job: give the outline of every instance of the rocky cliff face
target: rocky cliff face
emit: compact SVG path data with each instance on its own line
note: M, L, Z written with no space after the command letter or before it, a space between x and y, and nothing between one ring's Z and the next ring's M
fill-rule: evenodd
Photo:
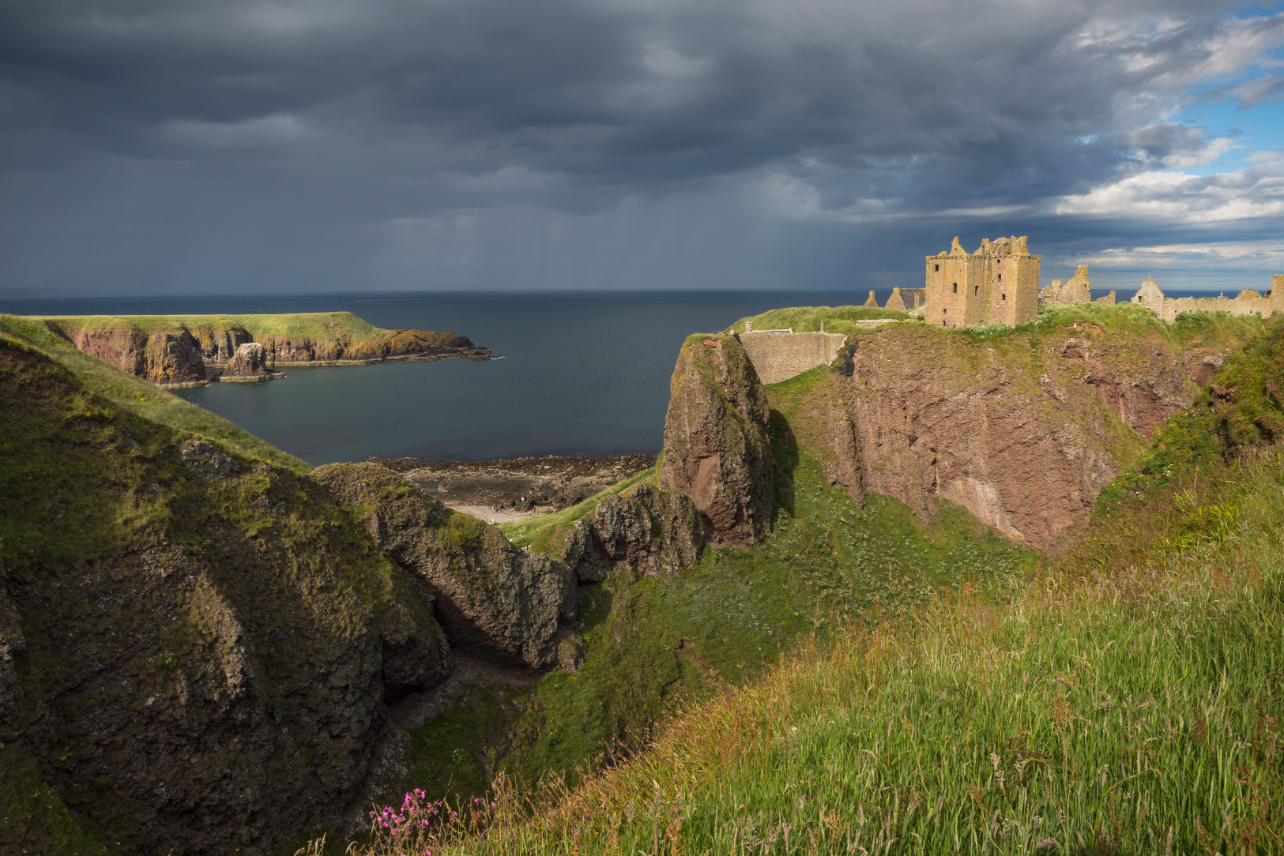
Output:
M270 368L278 365L299 365L353 362L378 362L393 359L425 358L457 356L482 358L489 354L489 349L478 348L469 338L458 334L413 330L384 330L372 338L357 340L344 330L336 327L328 337L276 335L262 332L255 333L245 328L219 329L196 327L191 332L200 347L205 363L215 367L223 365L233 359L239 347L250 342L258 342L265 348L265 364Z
M712 546L756 544L769 533L774 492L772 456L767 434L768 401L755 370L739 341L730 335L692 337L681 349L671 381L671 397L666 419L660 482L662 489L682 492L690 496L704 525L706 539Z
M345 313L337 313L358 328L356 335L342 324L308 321L312 316L263 316L265 329L257 331L255 323L212 326L201 320L219 316L173 316L158 327L153 318L50 318L43 320L49 330L77 347L133 375L166 387L204 383L206 367L223 367L236 360L238 349L255 342L263 348L262 368L269 371L277 365L361 364L391 360L429 360L449 358L488 359L490 351L455 333L411 330L379 330ZM303 318L296 327L311 324L325 335L284 334L271 332L266 327L291 329L291 325L282 319Z
M599 502L591 519L580 519L565 536L555 556L560 562L573 569L579 582L597 582L617 573L628 572L638 576L671 576L697 563L704 544L704 526L691 498L681 493L657 490L649 485L641 485L629 496L607 496Z
M160 334L148 334L136 328L123 327L78 330L68 338L78 349L101 359L133 375L163 386L205 382L205 370L200 349L196 341L188 331L184 330Z
M130 853L260 853L304 827L340 814L371 772L372 749L385 725L384 702L433 685L444 676L446 643L433 614L433 595L380 552L327 490L309 479L236 455L211 442L138 418L85 391L75 377L40 354L0 338L0 432L6 444L0 470L0 767L24 780L4 784L40 795L57 812L27 816L20 807L4 806L6 849L41 851L77 826Z
M227 363L222 376L226 378L255 378L268 377L274 374L267 364L267 353L262 345L254 342L239 345L235 353Z
M537 668L556 663L558 645L576 614L576 582L571 568L540 553L526 554L514 548L495 527L450 510L377 463L321 466L312 476L357 513L369 533L397 562L431 586L437 597L437 615L454 645L493 654Z
M1177 345L1154 324L1121 333L1085 321L1064 327L980 343L967 334L899 324L876 332L855 334L831 371L800 393L772 393L773 407L781 409L802 446L819 458L831 483L844 485L858 503L866 490L894 497L927 519L935 513L934 497L951 500L1011 538L1046 550L1070 527L1086 522L1098 492L1137 457L1159 425L1192 402L1199 387L1192 374L1222 360L1216 348Z

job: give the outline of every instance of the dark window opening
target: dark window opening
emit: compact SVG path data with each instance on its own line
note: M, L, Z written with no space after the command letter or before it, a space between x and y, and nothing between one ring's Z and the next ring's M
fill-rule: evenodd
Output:
M957 293L958 291L958 285L957 283L953 283L952 293Z
M998 274L997 279L1000 283L1002 280L1002 273Z
M935 272L939 272L939 264L935 264L934 267Z
M1006 295L1005 292L1002 296L1002 299L1005 303L1006 299Z
M974 296L978 294L979 294L979 286L974 286Z

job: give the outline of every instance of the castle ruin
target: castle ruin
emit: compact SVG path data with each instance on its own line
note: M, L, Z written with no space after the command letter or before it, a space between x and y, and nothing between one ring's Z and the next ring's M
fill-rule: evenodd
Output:
M1032 320L1038 312L1040 266L1041 256L1028 254L1027 236L983 240L981 247L974 253L965 252L956 236L949 251L926 257L926 301L925 320L932 325L959 328L986 322L996 322L1015 327Z
M1257 314L1264 318L1284 309L1284 275L1273 275L1272 288L1263 294L1253 289L1246 289L1239 292L1235 298L1228 298L1224 296L1200 298L1167 298L1152 278L1148 276L1130 302L1147 307L1166 322L1172 323L1180 313L1198 311L1225 312L1237 316Z

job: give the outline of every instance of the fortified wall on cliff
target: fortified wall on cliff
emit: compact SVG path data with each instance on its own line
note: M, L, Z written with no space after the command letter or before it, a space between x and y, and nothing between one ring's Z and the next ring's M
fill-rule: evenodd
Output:
M751 325L746 331L736 336L743 346L762 383L771 384L789 379L817 366L831 364L837 357L840 349L846 341L846 335L820 332L794 333L792 329L780 330L753 331Z
M1226 312L1232 315L1258 314L1264 318L1284 309L1284 275L1273 275L1272 288L1263 294L1253 289L1241 290L1234 299L1223 296L1202 298L1167 298L1152 278L1145 279L1130 302L1149 308L1164 321L1172 323L1180 313L1198 311Z
M993 242L985 238L976 253L966 253L956 236L949 251L926 257L926 306L925 319L930 325L960 328L985 322L995 322L1016 326L1032 320L1038 312L1039 281L1041 256L1029 255L1026 236L999 239Z

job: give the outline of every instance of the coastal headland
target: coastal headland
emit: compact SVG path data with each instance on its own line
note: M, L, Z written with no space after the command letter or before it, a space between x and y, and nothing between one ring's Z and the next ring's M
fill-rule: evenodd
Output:
M452 332L380 329L349 312L233 315L37 316L27 317L78 349L164 388L188 388L209 383L208 369L224 369L222 379L270 379L280 367L360 365L391 361L426 361L457 358L484 360L493 358L489 349L476 346L468 337ZM247 374L238 369L248 361L237 359L238 350L253 343L262 347L261 357Z
M443 463L409 459L310 467L210 412L86 352L41 320L0 315L0 843L0 852L293 855L303 837L326 832L341 844L367 827L371 802L394 809L406 792L450 799L468 823L423 828L433 841L518 853L520 835L552 854L584 824L585 852L654 852L662 828L667 851L744 852L743 827L667 824L679 793L704 817L732 816L761 793L761 806L791 805L790 829L831 830L791 789L817 770L858 771L818 785L843 818L874 811L879 834L923 837L932 852L951 850L931 811L896 814L902 795L921 788L923 807L955 806L962 829L992 830L996 804L1032 828L1056 816L1061 840L1090 835L1104 810L1160 820L1123 829L1119 852L1160 852L1170 828L1181 852L1195 852L1188 817L1209 818L1216 846L1258 819L1277 755L1246 756L1241 732L1276 746L1278 690L1259 677L1280 672L1276 641L1280 502L1284 319L1194 311L1168 323L1142 305L1045 305L1027 325L934 326L881 307L794 307L746 317L722 332L691 335L676 354L661 455ZM843 335L835 356L777 383L763 383L769 369L797 369L798 349L755 348L756 336ZM506 490L539 497L541 513L493 525L447 506L503 504ZM1180 763L1135 754L1127 728L1165 740L1172 722L1194 723ZM509 809L549 779L570 787L537 816ZM876 748L888 751L890 791L859 772ZM952 773L953 746L990 776L975 785ZM1116 699L1156 699L1133 721L1115 719ZM1167 798L1203 778L1215 782L1193 807ZM1102 768L1140 783L1124 804ZM246 372L264 370L267 353L240 344ZM359 856L399 853L362 838L350 850ZM901 724L908 710L921 711L922 734ZM1082 646L1095 632L1128 644ZM844 851L862 831L838 829ZM1013 795L1024 774L1032 801ZM958 730L973 712L985 728ZM947 771L925 783L918 769ZM1032 690L1047 675L1069 678Z

